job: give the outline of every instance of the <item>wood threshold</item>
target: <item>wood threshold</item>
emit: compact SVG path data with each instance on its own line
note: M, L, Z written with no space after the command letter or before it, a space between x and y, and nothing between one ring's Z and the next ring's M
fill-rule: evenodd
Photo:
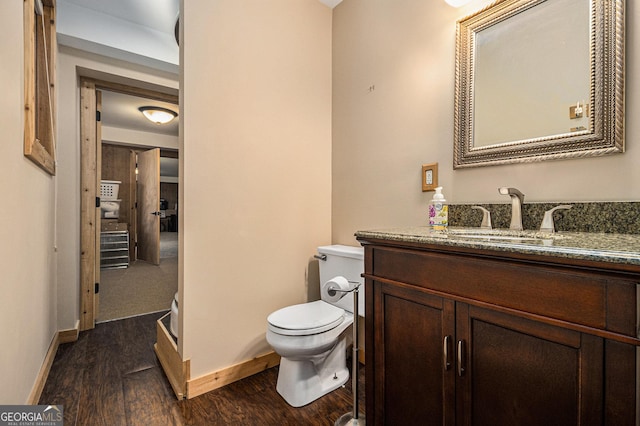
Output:
M261 372L280 364L280 356L276 353L272 351L249 360L211 373L192 380L187 380L187 398L190 399L208 392L245 378Z

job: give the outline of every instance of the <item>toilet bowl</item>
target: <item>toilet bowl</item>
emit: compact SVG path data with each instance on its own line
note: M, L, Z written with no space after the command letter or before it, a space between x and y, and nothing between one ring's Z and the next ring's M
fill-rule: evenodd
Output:
M345 384L350 377L346 362L347 347L351 342L351 327L354 315L323 301L316 301L308 304L290 306L269 316L266 340L281 357L279 376L276 388L278 392L291 406L298 407L305 405ZM281 312L291 308L308 308L310 313L324 312L323 320L316 322L317 327L306 329L285 327L294 325L289 322L293 319L300 319L301 309L296 316L293 312ZM278 314L279 318L274 318L274 314Z
M286 402L295 407L301 407L340 387L348 381L349 375L346 360L347 349L352 342L351 327L353 323L353 294L349 293L339 301L327 294L325 283L335 278L339 278L344 282L361 282L363 269L363 253L361 247L337 246L318 247L320 262L321 300L289 306L276 311L268 316L266 337L267 341L281 358L276 389ZM361 287L359 303L363 305L363 288ZM358 310L364 313L363 307Z

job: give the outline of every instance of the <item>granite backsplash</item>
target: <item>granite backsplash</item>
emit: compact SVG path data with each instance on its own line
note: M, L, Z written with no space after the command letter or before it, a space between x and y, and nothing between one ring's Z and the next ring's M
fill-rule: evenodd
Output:
M524 203L522 207L523 228L529 230L536 230L540 228L545 211L562 204L568 204L574 206L568 210L556 210L554 214L556 231L636 234L640 234L640 202L604 202L572 203ZM493 228L509 229L511 214L511 204L450 204L449 209L449 222L450 226L479 227L482 219L482 211L470 208L474 205L478 205L488 209L491 213Z

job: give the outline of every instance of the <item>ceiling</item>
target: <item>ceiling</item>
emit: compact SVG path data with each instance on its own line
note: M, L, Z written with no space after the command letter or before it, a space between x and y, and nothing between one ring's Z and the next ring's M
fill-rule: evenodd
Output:
M71 3L77 6L89 9L103 14L112 16L132 23L164 32L173 33L174 27L179 11L179 0L79 0L59 0L59 2ZM318 0L332 9L343 0Z
M60 44L143 65L152 67L177 74L179 70L176 53L179 49L174 39L174 30L180 7L180 0L57 0L57 19L58 40ZM137 109L141 106L158 106L171 109L178 112L177 105L169 104L117 93L104 91L102 102L102 124L106 126L178 137L179 117L166 125L157 125L147 120ZM328 7L332 8L339 4L342 0L318 0Z
M172 33L179 11L179 0L99 0L59 0L58 3L62 2L74 4L74 5L130 22L141 26L150 28L164 32Z
M178 112L178 106L170 103L149 100L149 99L107 91L103 91L102 98L102 108L101 121L104 126L108 126L167 135L178 136L179 116L168 124L160 125L153 123L144 117L138 108L144 106L155 106L169 109Z

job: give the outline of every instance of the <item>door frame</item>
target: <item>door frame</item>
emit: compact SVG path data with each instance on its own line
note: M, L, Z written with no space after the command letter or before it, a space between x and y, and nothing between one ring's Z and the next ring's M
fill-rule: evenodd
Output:
M96 90L103 90L126 94L180 105L178 96L149 89L145 89L124 84L84 77L80 77L80 136L81 156L80 167L81 185L80 264L80 312L79 331L94 329L97 312L97 307L95 301L96 288L100 284L95 280L99 273L99 237L100 227L99 212L96 214L96 203L98 195L99 181L98 165L100 160L97 156L101 142L97 140L96 129Z

